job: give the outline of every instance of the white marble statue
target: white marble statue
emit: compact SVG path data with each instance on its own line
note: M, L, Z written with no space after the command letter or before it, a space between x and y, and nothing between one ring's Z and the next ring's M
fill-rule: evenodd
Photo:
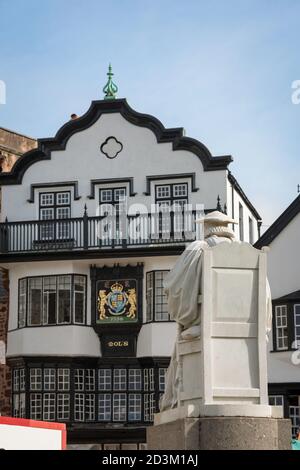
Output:
M165 392L160 401L160 411L164 411L168 409L176 407L177 403L178 389L180 388L181 372L177 362L177 340L189 340L200 337L201 307L198 302L198 297L201 292L201 286L203 249L207 247L212 247L223 242L228 243L235 241L234 231L228 225L238 223L226 215L215 210L196 222L204 222L204 240L191 243L178 259L174 267L165 280L164 285L168 300L168 311L171 319L176 321L178 325L178 336L175 345L166 377L166 387ZM271 330L271 317L272 313L270 289L267 283L267 331Z

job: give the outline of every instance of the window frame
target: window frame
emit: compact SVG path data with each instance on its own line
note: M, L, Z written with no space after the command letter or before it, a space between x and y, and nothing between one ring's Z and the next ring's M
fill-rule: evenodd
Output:
M293 323L294 337L295 347L298 348L300 347L300 334L298 339L297 336L296 329L300 327L300 303L294 303L293 306ZM297 325L296 319L297 315L299 318L299 322ZM296 307L298 307L299 309L299 313L296 313Z
M275 339L274 344L276 348L275 350L278 351L284 351L289 350L289 333L288 322L288 306L289 305L285 304L274 305L274 323ZM286 324L285 326L279 325L281 326L278 326L277 321L277 313L278 309L283 309L281 308L285 308ZM286 338L286 343L287 343L286 347L280 347L279 344L279 339L284 339L282 338ZM286 329L286 335L282 336L279 338L278 333L279 328L280 329ZM282 316L282 313L279 314Z
M18 279L18 325L17 329L20 329L28 327L32 328L39 327L46 327L61 326L74 325L83 326L87 325L87 299L88 295L87 288L88 290L87 276L86 274L72 273L67 273L65 274L56 274L37 276L30 276ZM59 301L58 296L59 292L58 285L58 277L64 277L69 275L70 279L70 321L68 322L59 323ZM49 323L44 323L45 319L44 310L44 278L56 278L56 286L55 317L55 323L47 324ZM29 279L41 279L42 283L41 292L41 300L40 324L30 324L29 320L30 310L29 312L30 304L29 300L30 296L30 291L29 293L30 284ZM84 297L83 304L83 322L75 322L75 279L76 275L82 277L84 281L83 288L83 293ZM26 290L25 319L20 327L20 285L25 281Z
M172 322L174 321L170 319L169 313L167 311L168 319L164 320L158 320L156 314L156 280L156 274L159 273L169 273L171 269L163 269L161 270L154 270L146 272L145 280L146 284L145 292L146 300L146 319L145 323L166 323ZM149 316L148 307L148 279L151 275L152 277L152 287L149 287L149 291L150 289L152 290L151 295L150 293L151 297L150 305L152 309Z
M70 190L58 190L54 191L43 191L39 192L39 208L38 212L39 216L39 221L42 222L43 220L48 221L59 221L63 222L71 219L71 211L72 207L71 204L72 198ZM39 241L49 241L66 240L70 239L70 225L65 225L57 226L53 225L50 236L43 236L43 227L42 223L39 225L38 236ZM42 198L46 195L53 195L53 204L42 204ZM62 194L68 194L68 203L58 203L58 197ZM61 218L57 216L60 209L68 209L68 217ZM42 219L42 212L45 210L52 211L52 216L48 219ZM67 227L67 235L69 236L64 236L64 232L60 235L61 230L65 231Z

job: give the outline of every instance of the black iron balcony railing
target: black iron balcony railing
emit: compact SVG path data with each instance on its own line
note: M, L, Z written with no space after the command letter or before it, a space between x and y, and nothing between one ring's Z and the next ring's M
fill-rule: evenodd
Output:
M83 217L66 219L23 221L12 222L8 221L0 224L0 252L10 254L43 251L68 250L87 250L121 248L133 248L139 246L152 246L164 244L181 244L193 241L198 237L196 232L199 228L195 221L199 214L194 211L172 212L166 214L162 213L118 216L94 216L90 217L85 213Z

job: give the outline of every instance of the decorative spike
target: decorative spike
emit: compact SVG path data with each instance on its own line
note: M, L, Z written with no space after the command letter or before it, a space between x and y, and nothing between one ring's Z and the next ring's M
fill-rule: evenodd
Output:
M104 94L105 92L104 100L109 100L114 99L117 97L115 96L118 91L118 89L117 85L113 82L112 77L114 74L113 75L111 64L109 64L108 73L107 72L108 80L106 84L103 89Z
M224 210L223 211L226 216L227 214L227 205L225 202L224 206Z
M300 184L298 184L297 189L298 193L300 193Z
M87 206L85 203L84 210L84 216L87 216Z
M222 208L220 202L220 197L218 194L217 201L217 205L216 209L221 212L222 212Z

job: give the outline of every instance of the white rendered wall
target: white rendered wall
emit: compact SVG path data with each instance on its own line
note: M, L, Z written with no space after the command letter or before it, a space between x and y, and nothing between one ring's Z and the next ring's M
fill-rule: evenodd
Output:
M270 246L270 251L268 255L268 275L271 288L272 296L275 299L295 291L300 290L300 252L299 248L300 226L300 214L298 214L273 241Z
M72 217L83 216L83 204L87 203L89 215L95 214L98 201L98 192L96 188L94 201L87 198L90 193L90 180L95 179L134 177L134 190L138 194L129 202L149 204L152 198L143 194L146 190L146 176L162 174L196 173L196 185L200 191L190 193L190 200L191 204L202 203L209 209L216 207L216 200L219 193L222 201L226 199L226 170L204 172L199 158L192 153L184 150L173 151L171 143L157 143L156 137L153 132L148 129L136 126L126 121L119 113L103 114L97 122L89 128L71 136L64 151L52 151L51 160L39 161L28 168L24 175L22 184L2 187L2 221L7 216L9 221L20 220L30 220L38 218L38 198L36 193L35 204L26 202L30 195L30 184L36 184L69 181L79 181L79 190L80 200L72 202ZM100 152L100 146L111 134L123 143L123 151L114 159L109 159Z
M253 244L258 238L258 230L257 221L254 215L245 203L239 194L234 188L232 192L232 187L231 183L227 180L227 213L230 217L234 216L233 217L236 222L239 222L239 205L241 204L243 208L243 219L244 233L244 237L243 241L250 242L249 233L249 216L252 220L253 225ZM235 235L237 240L240 240L240 235L239 226L238 224L234 226ZM233 210L231 209L233 204ZM233 197L231 196L233 192Z
M273 241L270 245L270 250L268 254L268 277L271 289L272 298L276 299L300 289L300 252L299 248L300 224L300 214L298 214ZM268 359L268 378L270 383L293 382L300 382L300 355L298 352L286 351L281 352L270 352ZM269 343L269 350L273 350L273 340L271 335Z

